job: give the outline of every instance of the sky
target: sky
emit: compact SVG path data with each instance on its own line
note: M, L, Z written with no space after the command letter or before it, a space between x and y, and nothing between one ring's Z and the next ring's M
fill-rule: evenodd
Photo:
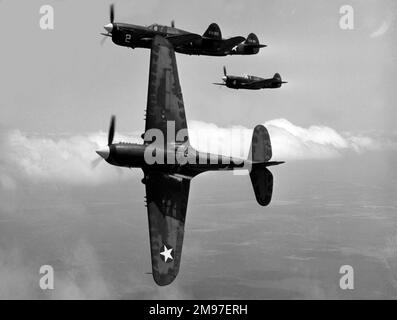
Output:
M116 140L138 142L144 127L143 119L147 96L149 51L144 49L131 50L114 45L109 39L102 46L100 33L108 20L109 1L46 0L42 1L0 0L0 24L3 28L0 70L0 148L0 298L72 299L201 298L303 299L330 298L396 298L397 280L396 162L397 136L394 81L396 75L396 4L392 1L294 1L145 1L115 1L116 21L147 25L156 22L166 24L175 19L176 27L202 34L210 23L217 21L225 38L255 32L262 43L269 45L256 56L211 57L176 55L192 145L202 150L244 157L248 152L253 127L260 122L268 128L272 142L274 160L283 160L287 163L272 170L275 181L272 204L265 208L257 206L248 177L226 173L210 173L199 176L192 181L180 275L170 287L158 288L147 273L151 269L144 192L139 171L114 168L103 162L93 169L90 163L96 158L95 149L104 144L111 114L117 115ZM212 85L221 80L223 64L231 75L247 74L270 77L278 71L288 84L277 90L238 91ZM38 268L44 264L54 265L57 289L47 293L38 288ZM339 266L350 263L356 270L356 289L346 292L339 288ZM42 4L52 4L55 15L55 29L50 31L41 30L39 9ZM354 30L341 30L339 7L350 4L354 10Z

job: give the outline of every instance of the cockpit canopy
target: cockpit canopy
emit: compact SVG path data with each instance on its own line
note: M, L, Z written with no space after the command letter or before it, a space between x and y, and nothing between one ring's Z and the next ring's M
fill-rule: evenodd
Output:
M262 78L255 76L245 74L243 77L248 80L257 81L257 80L261 80Z
M160 25L156 23L150 25L149 24L148 29L152 30L156 32L162 32L167 33L168 27L166 26Z

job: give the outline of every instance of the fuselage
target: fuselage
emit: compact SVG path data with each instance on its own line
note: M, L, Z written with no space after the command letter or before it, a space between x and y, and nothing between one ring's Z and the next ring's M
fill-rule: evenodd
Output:
M151 48L153 38L157 35L164 37L171 37L181 35L188 35L193 33L184 30L169 26L153 24L148 27L124 23L113 23L111 33L112 40L116 45L134 48ZM223 44L228 40L226 39L216 39L204 37L201 37L185 43L175 45L175 52L192 55L224 56L234 54L240 54L231 48L224 48ZM243 37L239 37L241 43L244 39Z
M113 23L113 28L111 33L113 42L118 45L123 46L134 48L151 48L152 40L157 34L164 37L177 35L188 34L188 32L177 28L155 24L148 26L148 27L124 23Z
M116 143L109 146L108 154L104 157L107 162L113 165L118 166L132 168L138 168L163 171L189 175L194 175L206 171L221 170L248 169L254 162L248 160L244 160L240 158L230 157L197 151L187 143L183 143L171 145L165 148L157 148L150 144Z
M228 88L237 89L246 89L257 90L266 88L273 89L281 87L282 82L277 79L273 78L265 79L260 77L247 75L248 76L230 76L228 75L225 79L225 84Z
M233 54L233 48L229 48L225 49L223 47L223 43L227 40L223 39L201 38L174 48L176 52L191 55L196 55L219 56L225 56Z

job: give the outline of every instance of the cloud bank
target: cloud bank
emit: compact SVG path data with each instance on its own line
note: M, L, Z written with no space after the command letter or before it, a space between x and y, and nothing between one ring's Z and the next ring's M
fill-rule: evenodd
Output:
M271 140L274 160L284 160L289 161L298 160L327 159L341 157L348 152L354 152L360 154L367 152L374 151L397 149L397 136L395 132L387 137L376 133L364 134L355 134L347 132L339 133L335 130L326 126L313 125L307 128L298 126L285 119L273 119L262 124L269 130ZM248 154L252 136L252 130L241 126L236 126L228 128L220 128L214 124L192 121L189 125L190 138L192 145L203 151L214 152L246 158Z
M103 161L96 167L92 168L92 162L99 157L94 152L101 146L106 145L107 133L102 132L78 135L49 135L45 136L25 133L19 130L13 130L3 134L0 144L3 155L0 165L0 186L5 189L13 189L17 187L16 179L22 179L37 183L44 181L52 181L71 184L82 184L93 185L126 179L133 174L138 174L139 170L118 170ZM264 123L270 134L273 150L273 159L287 161L309 159L327 159L341 157L348 152L352 152L360 154L373 151L396 149L397 133L393 133L388 137L373 133L365 135L345 132L339 133L330 127L314 125L307 128L298 126L285 119L275 119ZM190 121L189 130L191 144L198 150L243 158L247 157L251 141L252 129L239 126L223 128L214 124L195 121ZM126 141L139 143L142 141L137 132L125 135L116 134L115 141Z
M61 265L57 265L57 261L50 263L54 267L56 272L55 283L55 290L42 291L39 286L39 282L40 276L38 271L40 264L36 263L34 258L27 253L15 248L8 248L4 249L0 246L0 280L2 284L0 291L0 299L104 299L109 299L115 294L107 284L102 273L100 263L95 253L95 249L83 240L75 246L65 258Z

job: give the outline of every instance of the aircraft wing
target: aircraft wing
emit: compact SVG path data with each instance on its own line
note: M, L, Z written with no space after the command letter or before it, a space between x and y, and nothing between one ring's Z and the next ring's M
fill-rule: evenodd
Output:
M175 47L177 47L186 43L188 43L194 41L198 39L201 39L201 36L197 34L189 33L185 33L187 34L174 35L166 37L167 40L171 42L171 44Z
M239 44L245 40L245 38L241 36L236 36L222 41L221 48L223 50L231 50L231 49Z
M189 179L175 177L161 172L149 171L145 173L145 180L147 200L151 254L153 278L158 285L162 286L170 284L176 277L179 271L184 233L184 228L188 199L190 183Z
M163 37L155 36L153 39L150 60L149 80L146 116L145 133L151 129L158 129L164 134L164 141L167 141L167 123L172 126L175 125L175 133L177 134L180 130L184 129L187 138L187 125L183 100L179 79L174 49L171 43Z

